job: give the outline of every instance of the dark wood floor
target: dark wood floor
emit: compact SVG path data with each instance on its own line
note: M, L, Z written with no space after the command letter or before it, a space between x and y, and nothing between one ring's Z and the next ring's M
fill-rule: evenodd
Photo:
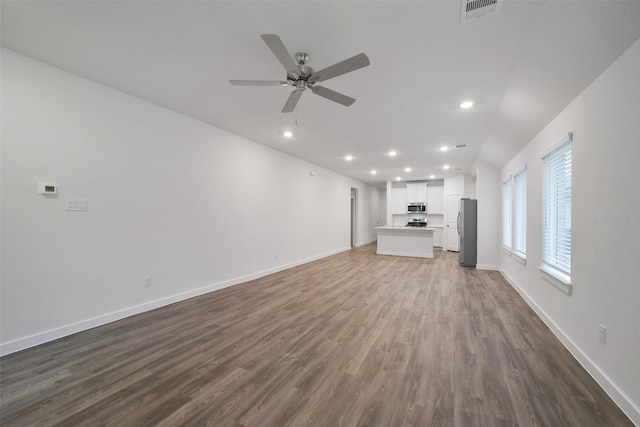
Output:
M498 273L458 267L456 254L437 252L434 260L377 256L373 244L260 279L119 321L1 358L1 423L5 426L180 426L301 426L403 426L628 426L632 424Z

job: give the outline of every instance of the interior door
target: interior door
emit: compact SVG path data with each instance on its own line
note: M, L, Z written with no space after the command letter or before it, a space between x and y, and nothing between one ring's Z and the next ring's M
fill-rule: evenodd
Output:
M351 246L356 246L358 241L357 230L357 209L358 197L356 188L351 188L350 218L351 220L350 234Z
M353 247L355 243L355 201L353 197L351 198L350 209L351 229L350 238L350 245Z
M458 218L458 215L460 211L460 204L461 194L454 194L452 195L447 195L446 205L445 220L446 225L445 228L446 250L459 252Z

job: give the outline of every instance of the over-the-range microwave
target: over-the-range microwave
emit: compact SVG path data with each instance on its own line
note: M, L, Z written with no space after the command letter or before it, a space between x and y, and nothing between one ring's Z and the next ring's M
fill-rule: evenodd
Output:
M425 203L411 202L413 203L408 203L407 208L407 213L410 214L414 214L419 213L426 214L426 203Z

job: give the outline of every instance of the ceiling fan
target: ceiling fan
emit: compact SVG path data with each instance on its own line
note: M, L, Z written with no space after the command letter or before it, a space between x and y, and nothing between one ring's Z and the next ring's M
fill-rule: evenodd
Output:
M359 54L321 70L316 71L306 64L309 59L308 53L297 53L293 59L277 34L263 34L261 37L276 57L284 67L287 72L286 81L234 80L229 81L232 85L249 86L291 86L295 88L288 98L282 110L283 113L288 113L293 111L301 95L306 89L310 89L313 93L343 105L348 106L354 103L355 99L340 93L316 84L369 65L370 61L364 53Z

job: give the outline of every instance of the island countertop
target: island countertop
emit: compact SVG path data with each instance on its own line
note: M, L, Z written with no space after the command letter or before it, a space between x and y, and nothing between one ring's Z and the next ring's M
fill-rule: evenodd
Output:
M398 226L394 227L390 226L382 226L378 227L375 227L376 230L396 230L401 231L405 230L418 231L430 231L432 232L436 229L429 227L424 227L402 226Z

